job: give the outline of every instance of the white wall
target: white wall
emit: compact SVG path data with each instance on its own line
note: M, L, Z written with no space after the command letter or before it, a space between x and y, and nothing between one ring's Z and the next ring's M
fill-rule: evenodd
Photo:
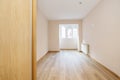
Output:
M46 18L41 12L38 7L37 12L37 61L45 55L48 51L48 22ZM38 4L38 6L39 6L39 5Z
M90 45L90 56L108 68L114 72L118 75L120 76L120 0L102 0L98 6L83 20L83 40Z
M81 44L82 38L82 21L80 20L54 20L56 21L52 20L54 21L49 21L48 24L49 28L48 26L48 31L49 39L48 37L49 43L49 51L59 51L60 50L59 43L59 24L79 24L79 36L80 34L79 39L80 40L79 44ZM79 48L80 50L80 47Z

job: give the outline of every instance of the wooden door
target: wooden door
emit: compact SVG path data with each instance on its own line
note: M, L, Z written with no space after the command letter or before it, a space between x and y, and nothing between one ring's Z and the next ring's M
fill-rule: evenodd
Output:
M32 38L31 32L32 28L32 9L31 11L32 4L31 0L0 0L0 80L31 80L32 76L31 71L32 73L32 56L31 58L32 53L31 50L32 52L31 46L32 42L31 38Z

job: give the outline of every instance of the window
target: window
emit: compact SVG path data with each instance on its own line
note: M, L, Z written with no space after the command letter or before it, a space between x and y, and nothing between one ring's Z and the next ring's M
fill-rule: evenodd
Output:
M76 38L78 34L77 33L77 28L74 26L70 27L72 26L68 26L64 25L65 26L61 26L61 37L64 38Z

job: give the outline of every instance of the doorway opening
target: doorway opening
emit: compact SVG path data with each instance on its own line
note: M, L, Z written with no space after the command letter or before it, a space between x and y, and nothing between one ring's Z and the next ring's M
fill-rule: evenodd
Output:
M79 50L79 25L77 24L59 24L59 44L60 50Z

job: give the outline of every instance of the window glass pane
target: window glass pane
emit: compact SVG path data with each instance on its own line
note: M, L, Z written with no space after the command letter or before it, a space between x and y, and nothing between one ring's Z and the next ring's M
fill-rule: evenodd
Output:
M62 27L62 38L66 38L66 32L65 27Z
M77 33L77 29L75 27L73 30L73 37L76 38L78 34Z
M68 30L67 28L67 38L72 38L73 36L72 31L73 30L69 28Z

